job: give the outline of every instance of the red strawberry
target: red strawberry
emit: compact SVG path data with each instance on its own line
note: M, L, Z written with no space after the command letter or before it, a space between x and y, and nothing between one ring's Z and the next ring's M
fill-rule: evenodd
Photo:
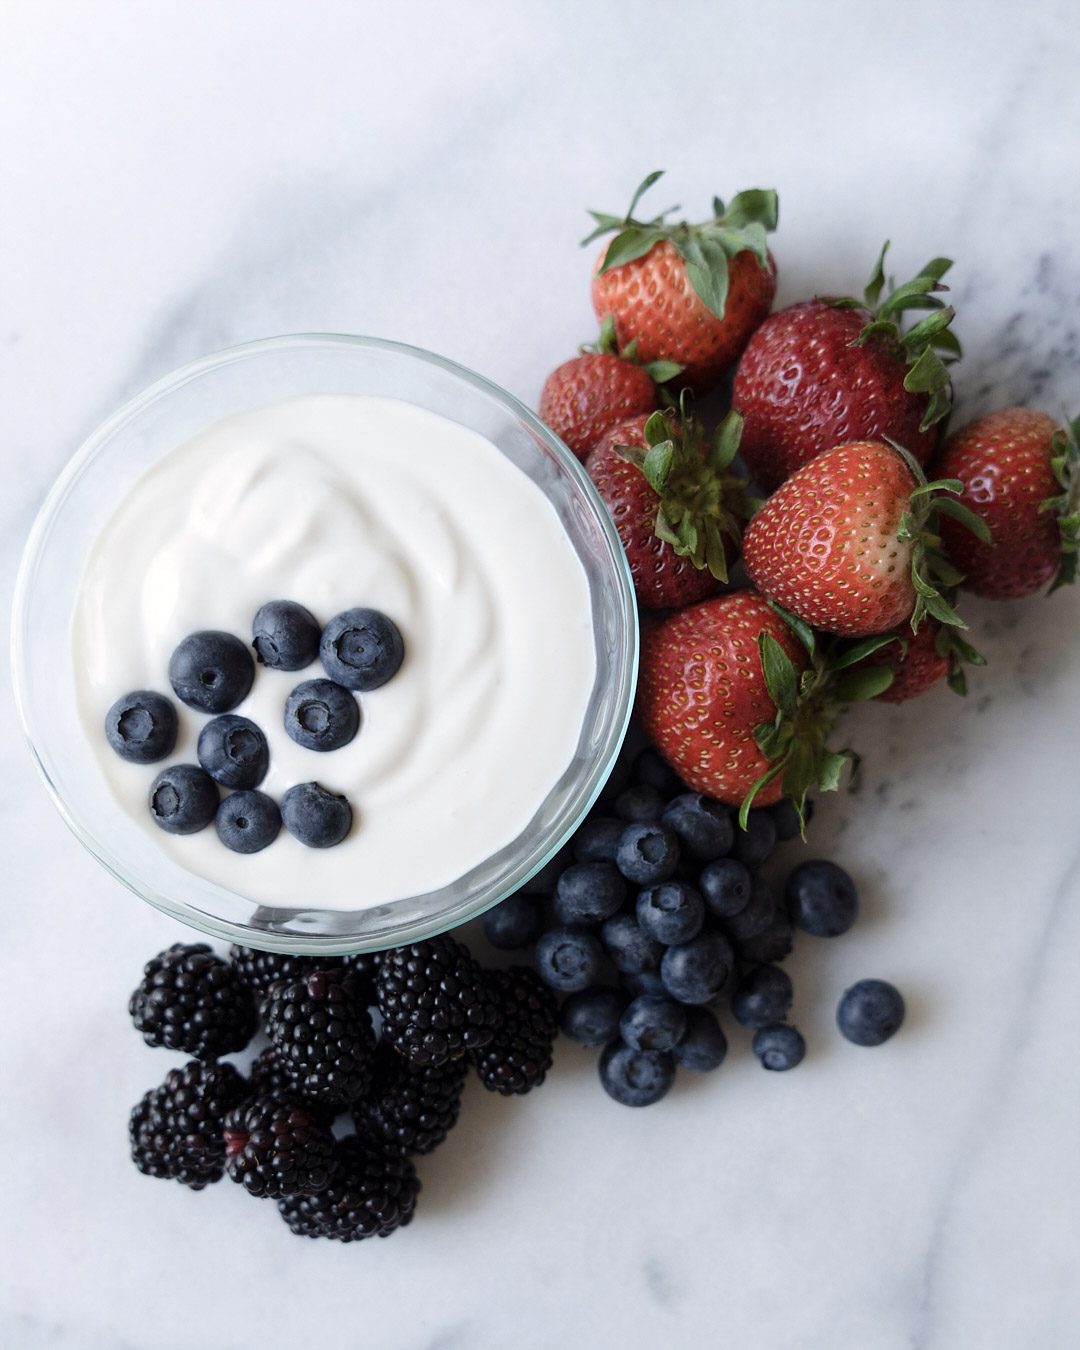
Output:
M1074 579L1080 530L1080 418L1074 425L1071 438L1050 416L1028 408L1008 408L976 419L947 439L934 469L965 484L960 500L989 526L991 542L982 542L951 520L942 521L941 532L945 552L962 574L964 589L989 599L1015 599L1035 593L1054 579L1052 589Z
M916 629L925 611L947 624L960 625L956 615L940 595L938 585L954 585L959 575L933 551L932 517L939 512L954 514L985 533L985 527L954 501L933 496L942 489L959 492L959 484L927 484L915 462L881 442L855 442L826 451L791 476L754 516L744 538L743 555L747 571L760 590L810 625L838 635L863 636L884 633L908 621Z
M680 431L671 414L633 418L610 429L589 454L585 467L610 511L628 560L639 605L647 609L679 607L701 600L715 590L717 580L727 580L727 564L737 555L743 505L742 484L726 472L738 446L738 416L724 422L706 456L696 421L687 416Z
M647 371L614 354L593 352L580 355L562 364L548 376L541 393L538 410L540 418L560 436L579 459L583 460L605 431L617 423L651 413L657 406L656 385Z
M643 637L638 709L645 733L691 788L733 805L740 804L770 766L756 743L755 728L772 721L778 710L767 688L759 650L759 637L766 633L776 640L798 671L808 664L807 652L794 634L757 591L743 590L725 594L677 612ZM783 791L777 778L758 793L757 804L764 805L777 801Z
M954 312L933 295L950 263L943 258L931 261L916 280L895 290L877 306L883 283L884 249L862 305L851 299L817 299L799 303L766 319L753 335L741 359L734 383L733 402L746 420L741 452L755 482L768 493L815 456L845 442L888 438L902 444L921 465L929 461L938 437L938 423L949 410L948 371L934 348L958 355L959 347L948 326ZM906 308L933 309L927 318L903 335L900 324Z
M776 268L766 245L766 233L776 228L777 202L775 191L753 190L738 194L727 209L714 197L714 219L699 225L665 223L662 215L648 222L635 221L632 214L642 194L662 175L658 172L649 175L637 190L624 219L590 211L599 226L583 243L610 231L619 232L597 260L592 287L593 306L600 320L612 315L619 344L636 341L642 361L667 360L683 366L682 384L700 394L715 384L738 357L754 329L769 312L776 288Z
M878 696L876 700L898 704L921 695L949 674L951 662L948 652L939 653L935 645L940 633L944 631L936 621L931 620L921 625L917 634L912 635L910 630L897 632L894 636L907 642L905 651L898 642L892 642L878 650L864 660L863 666L890 667L894 674L893 682Z

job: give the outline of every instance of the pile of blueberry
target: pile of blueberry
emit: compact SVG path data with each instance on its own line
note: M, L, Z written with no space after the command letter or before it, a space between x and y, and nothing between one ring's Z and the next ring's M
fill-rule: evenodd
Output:
M331 847L342 841L352 828L353 812L348 800L313 781L295 784L283 794L280 804L258 788L270 766L267 734L251 720L232 712L252 690L257 661L271 669L292 673L320 660L327 678L308 679L295 687L284 702L284 730L296 744L316 752L330 752L350 743L360 727L360 706L354 694L378 689L396 674L404 657L403 637L391 619L375 609L353 608L334 616L324 629L305 606L281 599L261 606L253 622L254 659L246 644L234 634L213 630L192 633L179 644L169 660L168 675L174 694L186 706L212 716L199 732L196 764L172 764L162 770L150 785L149 810L155 823L170 834L191 834L214 822L221 842L236 853L253 854L273 843L282 825L302 843L313 848ZM105 730L110 746L124 759L141 765L168 758L176 746L180 719L172 702L160 693L141 689L116 700L106 715Z
M534 947L536 969L545 983L566 996L561 1009L561 1031L583 1046L603 1046L599 1067L601 1082L613 1099L630 1106L650 1105L670 1091L678 1066L701 1073L721 1066L728 1044L713 1009L726 1004L735 1020L754 1032L753 1051L767 1070L788 1070L803 1060L806 1042L787 1018L793 999L792 980L779 964L792 950L796 927L822 938L846 933L856 918L859 898L850 876L831 861L803 861L790 873L781 899L759 871L779 842L795 838L800 827L790 803L750 811L745 831L726 805L688 790L668 764L650 747L637 754L621 784L617 774L568 847L518 892L485 915L485 933L492 945L505 951ZM862 1046L880 1044L898 1028L905 1012L900 994L884 981L862 981L845 994L837 1015L842 1034Z

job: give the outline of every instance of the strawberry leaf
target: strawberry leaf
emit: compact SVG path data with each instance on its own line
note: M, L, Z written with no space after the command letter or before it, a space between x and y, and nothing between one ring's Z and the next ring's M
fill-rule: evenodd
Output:
M673 361L663 360L657 360L652 362L644 363L642 367L650 376L655 384L663 384L673 379L682 372L684 368L682 364ZM624 359L632 359L628 357Z
M818 781L820 788L824 791L832 791L838 789L842 772L845 766L857 758L852 751L846 750L839 752L826 751L822 757L821 766Z
M934 502L936 513L947 515L961 523L979 539L987 544L992 542L991 530L986 522L968 507L950 497L941 497Z
M835 683L833 691L835 699L842 704L872 700L889 688L895 677L892 668L887 665L852 670Z
M856 643L849 649L830 659L830 668L834 670L845 669L857 664L884 647L894 643L898 644L901 654L906 653L907 642L897 634L884 634L864 639Z
M870 280L867 285L864 293L866 306L872 310L876 309L880 296L885 284L884 263L885 257L890 245L889 241L885 241Z
M602 276L614 268L635 260L646 255L658 243L667 237L666 232L660 229L648 229L635 226L630 226L617 235L609 246L602 266L598 274Z
M777 192L771 189L750 189L738 193L725 211L721 202L714 198L714 207L720 207L715 213L717 220L734 229L740 229L752 224L760 225L764 231L773 232L777 229L779 205Z
M716 266L707 254L702 240L692 237L685 240L675 240L676 246L686 265L688 278L695 292L709 310L720 320L724 317L729 282L727 257L720 248L716 248L720 264Z
M717 426L706 462L714 472L720 473L729 468L739 448L744 423L744 419L738 411L732 409Z
M636 190L631 200L626 217L628 222L632 219L635 208L643 195L663 176L664 171L653 171L646 176Z
M796 668L781 646L771 634L762 633L759 638L759 652L767 690L778 710L789 718L794 717L798 708L799 680Z
M803 644L811 658L815 657L816 643L815 633L812 627L803 620L774 601L768 600L769 606L787 625L795 634Z

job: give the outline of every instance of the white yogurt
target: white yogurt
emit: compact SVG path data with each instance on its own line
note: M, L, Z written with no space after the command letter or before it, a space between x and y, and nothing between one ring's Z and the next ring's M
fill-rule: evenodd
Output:
M390 399L326 396L291 399L217 423L166 457L132 489L95 542L81 585L73 622L73 652L82 719L115 798L186 868L262 903L362 909L448 885L520 834L573 758L595 674L591 605L585 574L553 507L539 488L478 433L419 408ZM258 667L252 692L236 711L254 720L268 735L272 765L260 788L279 800L288 786L313 780L348 797L355 816L351 834L334 849L310 850L282 830L276 841L255 856L231 853L212 827L190 836L170 836L152 823L146 797L158 766L133 766L113 754L102 731L105 712L116 698L141 687L172 695L166 674L170 655L182 637L201 629L225 629L250 642L254 613L269 599L298 600L322 622L354 605L381 609L399 625L407 654L399 673L380 689L360 696L361 728L350 745L326 754L300 748L283 731L284 700L299 682L324 675L320 664L290 674ZM208 716L180 705L180 740L167 762L196 763L195 742Z

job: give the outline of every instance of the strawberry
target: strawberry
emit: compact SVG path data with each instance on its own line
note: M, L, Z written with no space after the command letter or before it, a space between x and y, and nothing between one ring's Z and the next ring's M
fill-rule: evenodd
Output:
M899 704L921 695L945 678L955 693L966 694L966 678L963 671L963 663L985 665L985 659L961 637L954 626L943 625L929 618L913 636L910 631L898 630L891 635L892 639L860 663L860 667L889 667L894 675L892 683L876 697L878 701Z
M657 361L644 365L638 362L636 342L618 350L614 322L609 319L603 324L598 342L556 368L548 377L541 392L538 411L541 419L559 435L581 461L606 431L617 423L657 410L659 385L675 377L682 369L677 363Z
M861 304L853 299L815 299L796 304L767 318L753 335L742 356L734 381L733 402L746 419L741 453L756 484L769 493L815 456L845 442L888 439L901 443L921 465L928 461L936 445L940 421L949 412L949 372L937 348L949 359L959 355L959 346L948 326L954 313L933 293L944 289L939 280L952 264L946 259L932 259L915 280L895 289L878 305L884 282L884 249ZM904 335L900 326L906 309L931 309L931 313Z
M1067 433L1048 415L1026 408L1009 408L978 418L949 437L934 465L943 475L961 480L965 486L960 500L988 525L990 542L978 540L949 519L942 522L942 540L947 555L964 576L963 588L989 599L1015 599L1035 593L1051 582L1050 591L1075 579L1080 519L1080 418Z
M624 218L590 211L598 227L583 241L583 245L612 230L618 233L597 259L592 286L592 301L599 320L612 315L619 343L637 342L642 361L667 360L683 366L682 384L700 394L716 383L737 358L753 332L769 312L776 291L776 268L766 245L766 233L776 228L778 205L774 190L752 190L738 194L727 208L714 197L714 218L702 224L665 224L664 213L646 223L633 219L633 211L644 192L662 175L654 171L640 185Z
M794 633L758 592L740 589L681 610L643 636L637 709L647 736L691 788L733 805L741 802L770 766L754 739L755 728L774 719L776 706L768 691L757 647L760 634L771 634L798 670L806 667L807 655ZM782 789L778 780L757 796L761 806L778 800Z
M892 669L863 669L864 660L894 640L886 634L852 644L838 638L821 638L809 626L754 591L740 589L684 609L643 634L637 711L647 735L689 786L735 806L740 803L743 827L751 802L766 806L787 795L802 819L807 793L814 784L827 791L837 788L844 763L857 758L851 750L829 751L827 741L839 710L849 703L877 697L894 681Z
M925 612L948 625L963 626L938 587L955 585L961 577L937 551L933 527L939 514L952 515L988 539L985 525L960 503L940 493L959 493L962 485L955 479L928 484L916 461L902 449L867 440L839 446L823 452L792 475L754 516L744 538L743 558L750 577L762 592L815 628L852 637L885 633L908 621L916 632Z
M589 454L585 467L611 514L629 563L639 605L646 609L678 607L701 600L716 589L717 580L726 581L728 563L737 556L741 517L746 515L740 483L726 472L737 449L740 425L736 414L723 421L706 455L699 426L693 418L685 415L680 429L672 413L633 418L610 429Z

